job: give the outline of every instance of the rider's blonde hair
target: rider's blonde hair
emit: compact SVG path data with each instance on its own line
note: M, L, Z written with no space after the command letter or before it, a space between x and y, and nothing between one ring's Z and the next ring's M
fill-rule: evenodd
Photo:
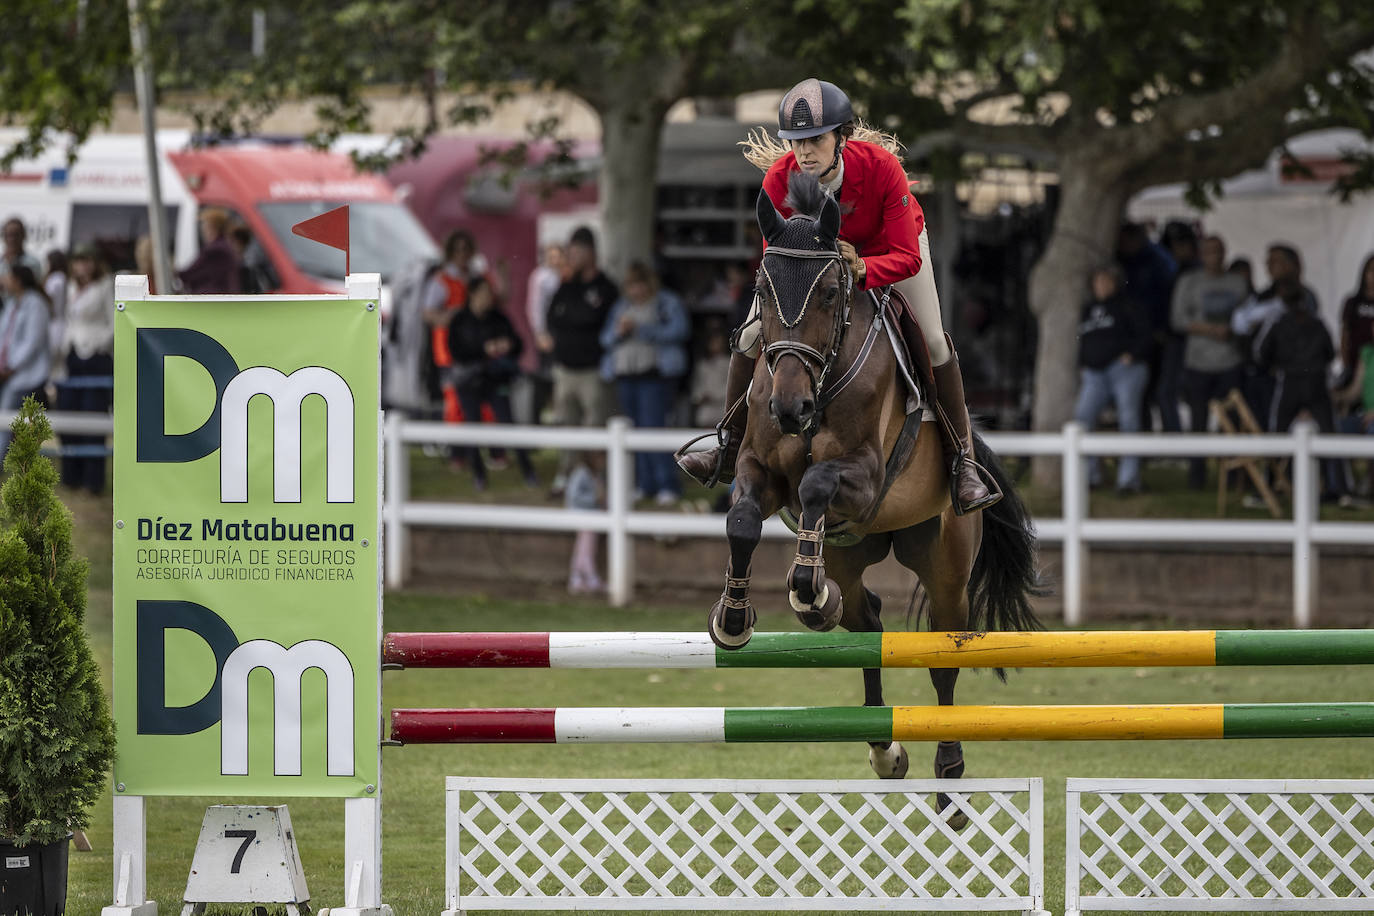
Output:
M782 157L792 150L790 145L776 138L762 128L754 128L749 131L745 140L739 141L744 156L749 162L765 172ZM869 126L859 119L852 123L852 133L841 130L849 138L877 145L900 158L905 146L893 135Z

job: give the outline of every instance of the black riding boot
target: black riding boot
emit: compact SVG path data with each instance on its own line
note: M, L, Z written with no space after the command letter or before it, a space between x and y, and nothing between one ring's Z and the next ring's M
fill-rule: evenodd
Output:
M961 371L952 343L946 334L946 339L950 344L950 358L942 364L932 368L936 389L937 403L944 420L939 425L944 433L942 441L951 476L951 498L956 514L960 515L989 507L1002 498L1002 493L989 472L976 462L972 446L971 425L965 399Z
M727 380L725 416L717 427L718 445L712 449L687 453L681 450L674 456L678 466L704 486L712 487L718 482L729 482L733 480L737 455L746 428L748 408L745 398L755 367L755 358L731 351Z

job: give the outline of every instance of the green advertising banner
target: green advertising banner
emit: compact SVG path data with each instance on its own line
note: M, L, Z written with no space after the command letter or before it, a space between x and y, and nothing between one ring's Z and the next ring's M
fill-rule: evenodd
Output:
M167 297L116 302L114 476L114 702L118 734L115 790L132 795L364 796L378 783L379 443L378 313L374 302L336 298L257 297L236 301Z

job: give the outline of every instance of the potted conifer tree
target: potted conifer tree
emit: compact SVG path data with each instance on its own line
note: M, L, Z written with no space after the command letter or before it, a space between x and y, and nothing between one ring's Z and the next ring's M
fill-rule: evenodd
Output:
M52 431L40 404L29 397L12 425L13 440L3 464L7 477L0 489L0 916L59 916L65 909L68 841L73 830L87 826L88 810L101 794L116 745L108 702L84 629L87 561L72 554L72 516L55 495L56 469L38 450Z

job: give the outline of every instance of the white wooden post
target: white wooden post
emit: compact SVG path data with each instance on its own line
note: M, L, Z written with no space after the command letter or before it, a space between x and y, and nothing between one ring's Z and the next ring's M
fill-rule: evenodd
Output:
M628 513L632 510L633 465L626 441L631 422L627 417L615 416L608 421L607 480L607 507L611 516L607 539L609 594L611 606L623 607L631 600L633 592L633 569L632 544L628 531Z
M378 783L368 787L369 795L362 797L346 798L344 804L345 828L345 906L321 910L321 916L391 916L391 907L382 903L381 772L380 749L378 744ZM399 550L403 566L405 542L389 530L393 512L398 513L405 498L403 489L391 490L394 482L388 475L405 464L404 446L397 427L401 421L399 417L388 418L386 439L383 446L387 467L382 470L388 476L382 523L387 529L385 536L388 567L394 551ZM376 274L348 275L345 286L348 298L376 302L380 301L380 276ZM382 556L377 557L379 580L377 603L377 663L380 668L380 645L382 633ZM379 675L377 694L373 701L378 712L378 728L380 734L381 698L381 679ZM402 455L396 459L393 449L401 449Z
M1067 785L1066 804L1065 840L1066 844L1064 894L1064 916L1081 916L1080 903L1080 864L1079 859L1080 837L1080 826L1079 813L1080 795L1070 779Z
M1308 628L1312 625L1316 596L1318 549L1312 538L1312 526L1318 515L1318 475L1314 474L1315 468L1312 452L1313 424L1306 419L1293 426L1294 450L1293 467L1293 513L1294 529L1293 552L1293 625L1299 628Z
M1029 780L1029 788L1027 814L1030 825L1028 858L1030 866L1029 879L1029 894L1034 908L1023 911L1023 916L1051 916L1044 908L1045 883L1044 850L1045 841L1044 830L1044 791L1043 778L1034 777Z
M1063 428L1064 449L1061 470L1062 479L1061 510L1064 527L1062 547L1062 579L1063 613L1066 626L1079 626L1084 618L1082 602L1085 556L1082 534L1082 525L1087 503L1087 480L1083 467L1082 442L1083 428L1078 422L1069 421Z
M146 820L143 796L121 794L123 783L115 787L116 791L112 798L112 830L113 904L102 909L102 916L156 916L157 904L146 897ZM139 275L123 275L115 278L117 303L129 299L146 299L150 294L148 277Z
M408 534L403 517L404 504L409 498L409 450L402 436L404 420L399 412L392 410L387 415L384 428L384 447L386 484L384 502L385 582L388 587L397 588L403 586L406 578L409 552Z
M372 797L345 798L345 906L321 910L321 916L391 916L391 907L381 902L382 855L381 834L381 785Z
M157 916L157 903L147 899L146 880L146 826L144 797L120 795L118 785L112 800L112 814L113 904L102 908L102 916Z

